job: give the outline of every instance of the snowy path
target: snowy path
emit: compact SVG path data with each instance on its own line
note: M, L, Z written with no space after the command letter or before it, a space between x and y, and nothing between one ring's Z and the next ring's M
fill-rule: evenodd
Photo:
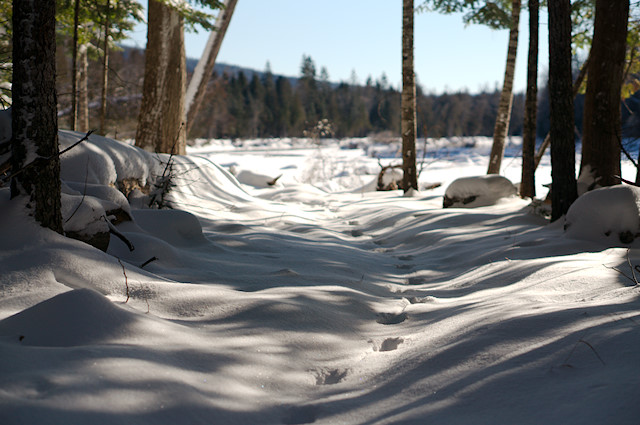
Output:
M123 260L130 299L126 301L123 268L115 258L79 243L38 229L19 214L2 193L0 233L14 237L2 241L0 319L22 312L0 322L0 423L189 424L409 423L486 424L500 423L633 424L639 419L640 375L640 288L615 270L628 271L627 250L565 238L560 224L548 226L519 199L475 210L442 209L442 188L407 199L398 192L326 193L300 183L249 192L206 158L190 157L171 200L193 214L175 210L133 210L135 222L118 226L137 248L132 253L114 237L108 251ZM633 248L628 255L632 264L640 264L640 253ZM137 267L153 256L159 258L141 269Z

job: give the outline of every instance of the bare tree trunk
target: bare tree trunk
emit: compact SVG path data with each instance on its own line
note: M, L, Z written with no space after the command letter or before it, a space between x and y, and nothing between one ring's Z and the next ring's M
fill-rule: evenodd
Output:
M184 100L186 81L186 61L184 47L184 30L183 19L177 11L166 6L157 0L150 0L148 11L148 30L142 103L136 135L136 146L152 151L182 155L186 153L186 135L184 121Z
M77 82L78 86L77 109L77 130L81 132L87 132L89 129L89 111L88 88L88 46L84 44L78 47L78 78Z
M186 131L188 135L194 122L206 93L207 86L213 71L216 59L233 14L237 0L226 0L224 8L219 13L216 20L216 29L210 35L206 46L202 55L196 67L186 92L185 109L187 127Z
M24 197L33 216L43 226L62 233L62 225L60 195L60 165L58 156L57 115L57 107L55 79L55 1L13 0L13 84L12 127L13 131L12 146L12 168L15 175L11 183L11 198ZM25 168L29 160L32 165Z
M597 0L594 27L594 32L585 98L583 128L581 172L592 172L597 183L603 186L618 184L619 180L614 176L620 176L621 100L621 91L624 69L626 49L627 25L629 10L629 0Z
M513 95L513 82L515 70L519 29L519 20L521 4L521 0L512 0L512 6L511 25L504 81L499 104L498 113L494 129L493 142L487 174L499 174L504 153L506 140L508 133L511 111Z
M78 113L77 108L78 98L78 83L77 79L78 75L77 59L78 49L78 30L79 22L80 0L75 0L74 17L74 22L72 52L72 93L71 107L70 126L73 131L77 130L77 123Z
M528 4L529 8L529 46L528 59L527 88L525 104L523 139L522 168L522 176L520 188L520 195L523 197L534 198L536 194L535 187L535 154L536 132L537 108L537 89L538 67L539 15L539 4L538 0L529 0Z
M574 101L579 92L582 85L587 74L588 64L590 61L590 53L585 61L582 65L579 73L574 83L573 88L573 97ZM536 153L535 160L534 173L537 168L546 150L549 146L551 142L550 134L547 133L546 137Z
M553 141L551 145L552 180L551 192L552 204L552 213L551 220L554 221L564 216L577 196L577 188L575 174L575 152L573 94L571 64L571 7L570 0L553 0L549 5L549 91L554 94L550 100L550 136Z
M99 130L100 134L105 135L106 131L105 121L106 117L107 99L108 77L109 55L109 48L110 26L109 16L110 12L110 0L106 0L105 14L104 31L103 54L102 81L101 103L100 114L100 125Z
M415 153L417 128L416 119L416 91L414 67L414 43L413 39L414 23L414 0L403 0L402 64L403 80L403 84L401 102L401 121L402 143L403 169L403 189L405 193L412 188L418 190L417 182L416 151Z

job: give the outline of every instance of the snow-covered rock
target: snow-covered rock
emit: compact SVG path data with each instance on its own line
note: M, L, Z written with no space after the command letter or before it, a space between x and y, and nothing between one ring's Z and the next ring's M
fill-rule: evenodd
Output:
M265 188L274 187L281 176L282 175L275 177L254 172L250 170L241 170L236 176L236 178L240 183L255 187L256 188Z
M493 174L491 175L475 176L456 179L448 186L445 192L443 204L443 208L452 207L459 207L470 208L493 205L499 200L503 198L515 196L517 192L515 187L511 181L500 175Z
M640 187L619 185L611 187L600 188L586 193L578 198L572 205L567 214L565 222L565 235L571 238L605 243L609 246L625 246L631 244L640 233Z

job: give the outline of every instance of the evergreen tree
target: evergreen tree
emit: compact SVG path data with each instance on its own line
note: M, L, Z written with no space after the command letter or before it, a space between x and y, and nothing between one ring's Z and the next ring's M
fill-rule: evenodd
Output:
M555 95L551 97L550 106L550 132L552 141L551 148L552 178L551 196L552 202L552 213L551 220L555 221L566 214L570 206L577 197L577 190L575 174L574 110L571 65L571 29L570 0L554 0L548 5L549 15L549 91Z
M184 33L185 19L188 26L199 24L208 29L213 28L209 22L211 16L193 8L187 3L178 3L168 0L148 0L148 24L147 43L142 101L136 135L136 146L158 152L180 154L186 153L185 95L186 91L186 59L184 45ZM222 7L218 0L199 0L200 4L214 8Z
M620 174L621 115L620 104L625 61L627 30L627 23L629 12L629 0L596 0L596 8L593 39L588 70L588 77L585 98L581 173L590 172L599 185L606 186L618 184Z
M11 160L14 177L11 183L11 196L23 198L31 213L40 224L62 234L60 165L59 158L55 77L55 2L44 0L13 0L13 58L14 62L12 124L13 131Z

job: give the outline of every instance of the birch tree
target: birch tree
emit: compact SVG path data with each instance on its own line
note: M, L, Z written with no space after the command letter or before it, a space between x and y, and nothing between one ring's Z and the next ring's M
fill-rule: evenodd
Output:
M47 0L13 0L13 67L12 148L12 168L11 195L13 199L23 199L31 215L43 226L62 233L62 225L60 195L60 167L58 155L57 116L55 78L55 9L55 2Z
M464 12L464 22L483 24L495 29L509 28L509 40L503 84L498 110L494 127L493 142L487 174L499 174L504 152L509 126L513 96L513 83L519 31L519 20L521 5L521 0L500 0L496 1L470 0L426 0L418 9L437 11L443 13L455 13Z
M402 72L401 119L402 147L403 169L403 189L405 193L411 189L418 190L417 179L416 154L416 135L417 131L416 116L416 91L414 65L414 0L403 0L402 46Z
M209 37L203 53L195 69L186 91L185 109L186 121L187 125L186 132L188 134L194 122L206 93L206 88L214 69L215 63L225 35L230 23L237 1L238 0L225 0L223 9L219 13L216 19L215 28L211 33Z
M508 49L504 79L496 121L494 129L492 149L490 155L489 163L487 174L499 174L509 128L513 96L513 80L514 80L519 28L519 20L521 0L513 0L511 8L512 9L510 25Z

